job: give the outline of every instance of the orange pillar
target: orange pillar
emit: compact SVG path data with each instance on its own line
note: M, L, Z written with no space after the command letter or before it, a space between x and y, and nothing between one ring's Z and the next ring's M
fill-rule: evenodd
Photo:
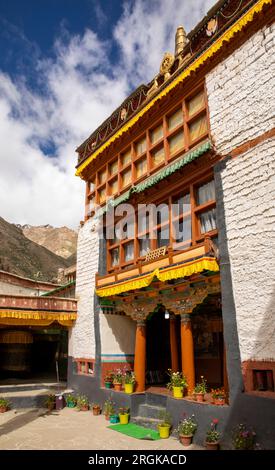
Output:
M182 364L182 370L185 375L187 379L188 385L188 394L192 393L195 386L195 377L194 354L194 350L192 329L191 320L190 314L181 314L181 342Z
M146 358L146 330L145 321L137 321L136 333L135 352L134 367L134 371L136 379L136 392L141 392L145 391L145 380Z
M174 314L170 314L170 340L171 360L171 368L173 372L175 372L179 371L178 348L177 342L176 327L176 318Z

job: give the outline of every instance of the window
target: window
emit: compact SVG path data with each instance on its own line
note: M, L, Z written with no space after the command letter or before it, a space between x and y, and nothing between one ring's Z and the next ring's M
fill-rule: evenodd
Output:
M207 132L207 122L206 115L203 115L197 119L189 125L189 131L190 141L192 142L196 140Z
M146 157L138 161L135 165L136 173L136 177L137 179L141 177L145 174L147 173L147 161Z
M152 152L151 156L152 160L152 164L153 166L157 166L161 164L165 159L164 147L161 147L161 148L157 150Z
M119 248L115 248L113 249L112 249L110 253L111 253L111 266L113 267L118 265L119 263Z
M100 185L106 182L106 170L102 170L104 171L100 171L98 174L98 184Z
M145 152L146 150L146 138L144 138L142 139L136 143L135 147L136 155L137 156L138 156Z
M150 132L150 140L152 144L154 144L163 138L163 128L162 124Z
M144 238L140 238L139 241L139 254L141 257L146 256L147 253L150 249L150 240L148 235L145 235Z
M187 102L187 108L189 116L190 117L191 117L197 113L199 111L204 108L205 105L204 92L202 89L199 93L189 100Z
M99 204L101 204L105 202L106 200L106 187L104 187L98 191L98 198Z
M80 374L94 375L94 360L80 359L76 361L77 369L77 373Z
M169 144L169 147L170 155L172 155L183 148L184 148L184 135L182 131L172 137L168 140Z
M109 172L110 176L111 176L115 175L118 171L118 161L116 160L110 164L109 167Z
M274 391L273 371L271 370L253 370L253 386L254 390L261 391Z
M132 175L131 168L128 169L123 172L122 171L121 178L121 185L122 189L123 189L130 184L131 184Z
M212 200L215 200L215 189L214 182L213 180L211 181L206 183L198 187L197 192L197 204L200 205L204 204Z
M199 223L200 234L204 235L205 233L214 231L217 227L216 222L215 194L215 189L214 182L215 181L211 180L197 187L196 194L196 207L197 215Z
M122 154L121 157L121 164L123 168L127 165L131 163L131 151L129 148L129 150Z
M124 261L127 262L132 261L134 258L134 241L130 242L123 245L124 249Z
M170 131L178 126L183 123L183 112L181 108L180 108L169 117L168 116L167 123L168 127L169 131Z
M112 195L116 194L118 191L118 182L117 178L113 179L109 184L109 188L110 190L109 194Z

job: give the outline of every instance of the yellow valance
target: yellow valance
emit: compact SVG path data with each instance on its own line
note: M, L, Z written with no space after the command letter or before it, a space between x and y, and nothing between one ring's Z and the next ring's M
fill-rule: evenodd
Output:
M193 72L199 68L204 62L215 54L222 47L224 42L229 42L237 32L241 31L248 23L252 21L255 13L259 13L263 8L265 4L271 4L273 0L259 0L256 4L249 9L241 18L227 30L204 52L164 89L158 94L145 106L131 119L123 126L93 153L76 169L76 176L81 176L83 171L90 163L119 137L126 132L151 108L153 107L156 102L166 95L174 88L188 77Z
M149 286L155 277L163 282L173 279L182 278L207 270L215 272L219 271L219 267L215 258L204 257L199 260L186 263L182 265L166 268L161 270L157 269L150 273L133 279L97 289L96 292L99 297L106 297L115 295L132 290L139 289Z
M43 312L38 311L18 310L10 310L0 310L0 323L6 325L34 326L36 325L41 326L49 326L52 322L57 322L63 326L72 326L77 317L77 313L69 313L63 312L53 313L42 311Z

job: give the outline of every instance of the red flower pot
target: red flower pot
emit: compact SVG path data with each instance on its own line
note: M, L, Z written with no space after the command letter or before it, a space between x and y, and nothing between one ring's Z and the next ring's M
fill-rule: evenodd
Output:
M215 405L225 405L225 398L215 398Z
M218 450L219 448L219 442L217 441L213 442L205 442L206 451L207 450Z
M80 407L80 410L83 411L88 411L89 407L88 405L84 405Z
M122 389L122 384L120 383L113 383L114 389L116 391L121 391Z
M96 415L94 416L100 415L101 411L102 410L98 407L93 407L92 409L93 415Z
M190 446L192 442L193 435L180 435L179 438L180 441L183 446Z
M8 411L8 408L6 407L0 407L0 413L4 413L4 412Z
M204 393L196 393L196 400L199 402L204 402Z

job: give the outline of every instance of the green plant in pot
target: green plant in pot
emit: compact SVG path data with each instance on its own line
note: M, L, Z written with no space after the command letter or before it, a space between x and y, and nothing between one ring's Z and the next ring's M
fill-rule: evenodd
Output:
M65 400L66 400L66 404L68 408L74 408L76 406L77 402L77 398L72 394L67 394Z
M205 444L207 450L218 450L219 448L219 443L221 436L220 432L218 430L217 432L217 427L219 420L214 418L211 422L210 427L206 433Z
M77 408L81 411L88 411L89 409L89 400L87 396L85 395L79 395L77 398Z
M187 446L191 445L193 437L197 429L197 424L194 418L194 415L189 416L191 417L187 417L178 423L177 432L179 439L183 446Z
M0 398L0 413L3 413L7 411L11 408L11 404L9 400L4 398Z
M105 376L104 379L104 383L106 388L111 388L113 383L113 373L112 371L108 371Z
M92 405L92 409L93 415L98 416L96 415L100 415L101 411L101 407L100 404L96 403L93 403Z
M115 404L111 399L107 399L104 404L103 407L103 414L105 415L105 419L108 420L110 419L110 416L114 415L115 411Z
M194 394L196 395L196 399L198 402L202 402L204 401L204 397L207 391L207 382L203 375L202 377L201 375L201 381L198 383L196 385L194 389Z
M55 408L56 398L54 394L49 394L46 398L44 403L45 405L48 409L49 410L53 410Z
M135 375L133 371L126 371L124 378L124 381L125 393L129 394L133 393L135 384L136 383L136 379Z
M173 391L173 394L174 398L182 398L183 396L184 391L188 386L188 384L185 375L181 372L174 372L170 369L168 369L168 374L170 379L167 385L168 389Z
M120 424L128 424L129 420L129 415L130 409L127 407L120 407L119 410L119 416Z
M172 419L170 413L169 413L165 410L166 411L161 411L159 414L159 418L161 421L162 422L158 425L159 433L161 438L168 438L170 434L170 431L172 423Z
M118 369L114 371L113 376L113 382L114 390L117 391L121 391L122 389L123 375L123 371L122 373L121 369Z
M233 446L235 450L253 450L255 447L255 442L256 434L253 429L248 428L245 424L239 424L233 431L232 435L233 441Z

